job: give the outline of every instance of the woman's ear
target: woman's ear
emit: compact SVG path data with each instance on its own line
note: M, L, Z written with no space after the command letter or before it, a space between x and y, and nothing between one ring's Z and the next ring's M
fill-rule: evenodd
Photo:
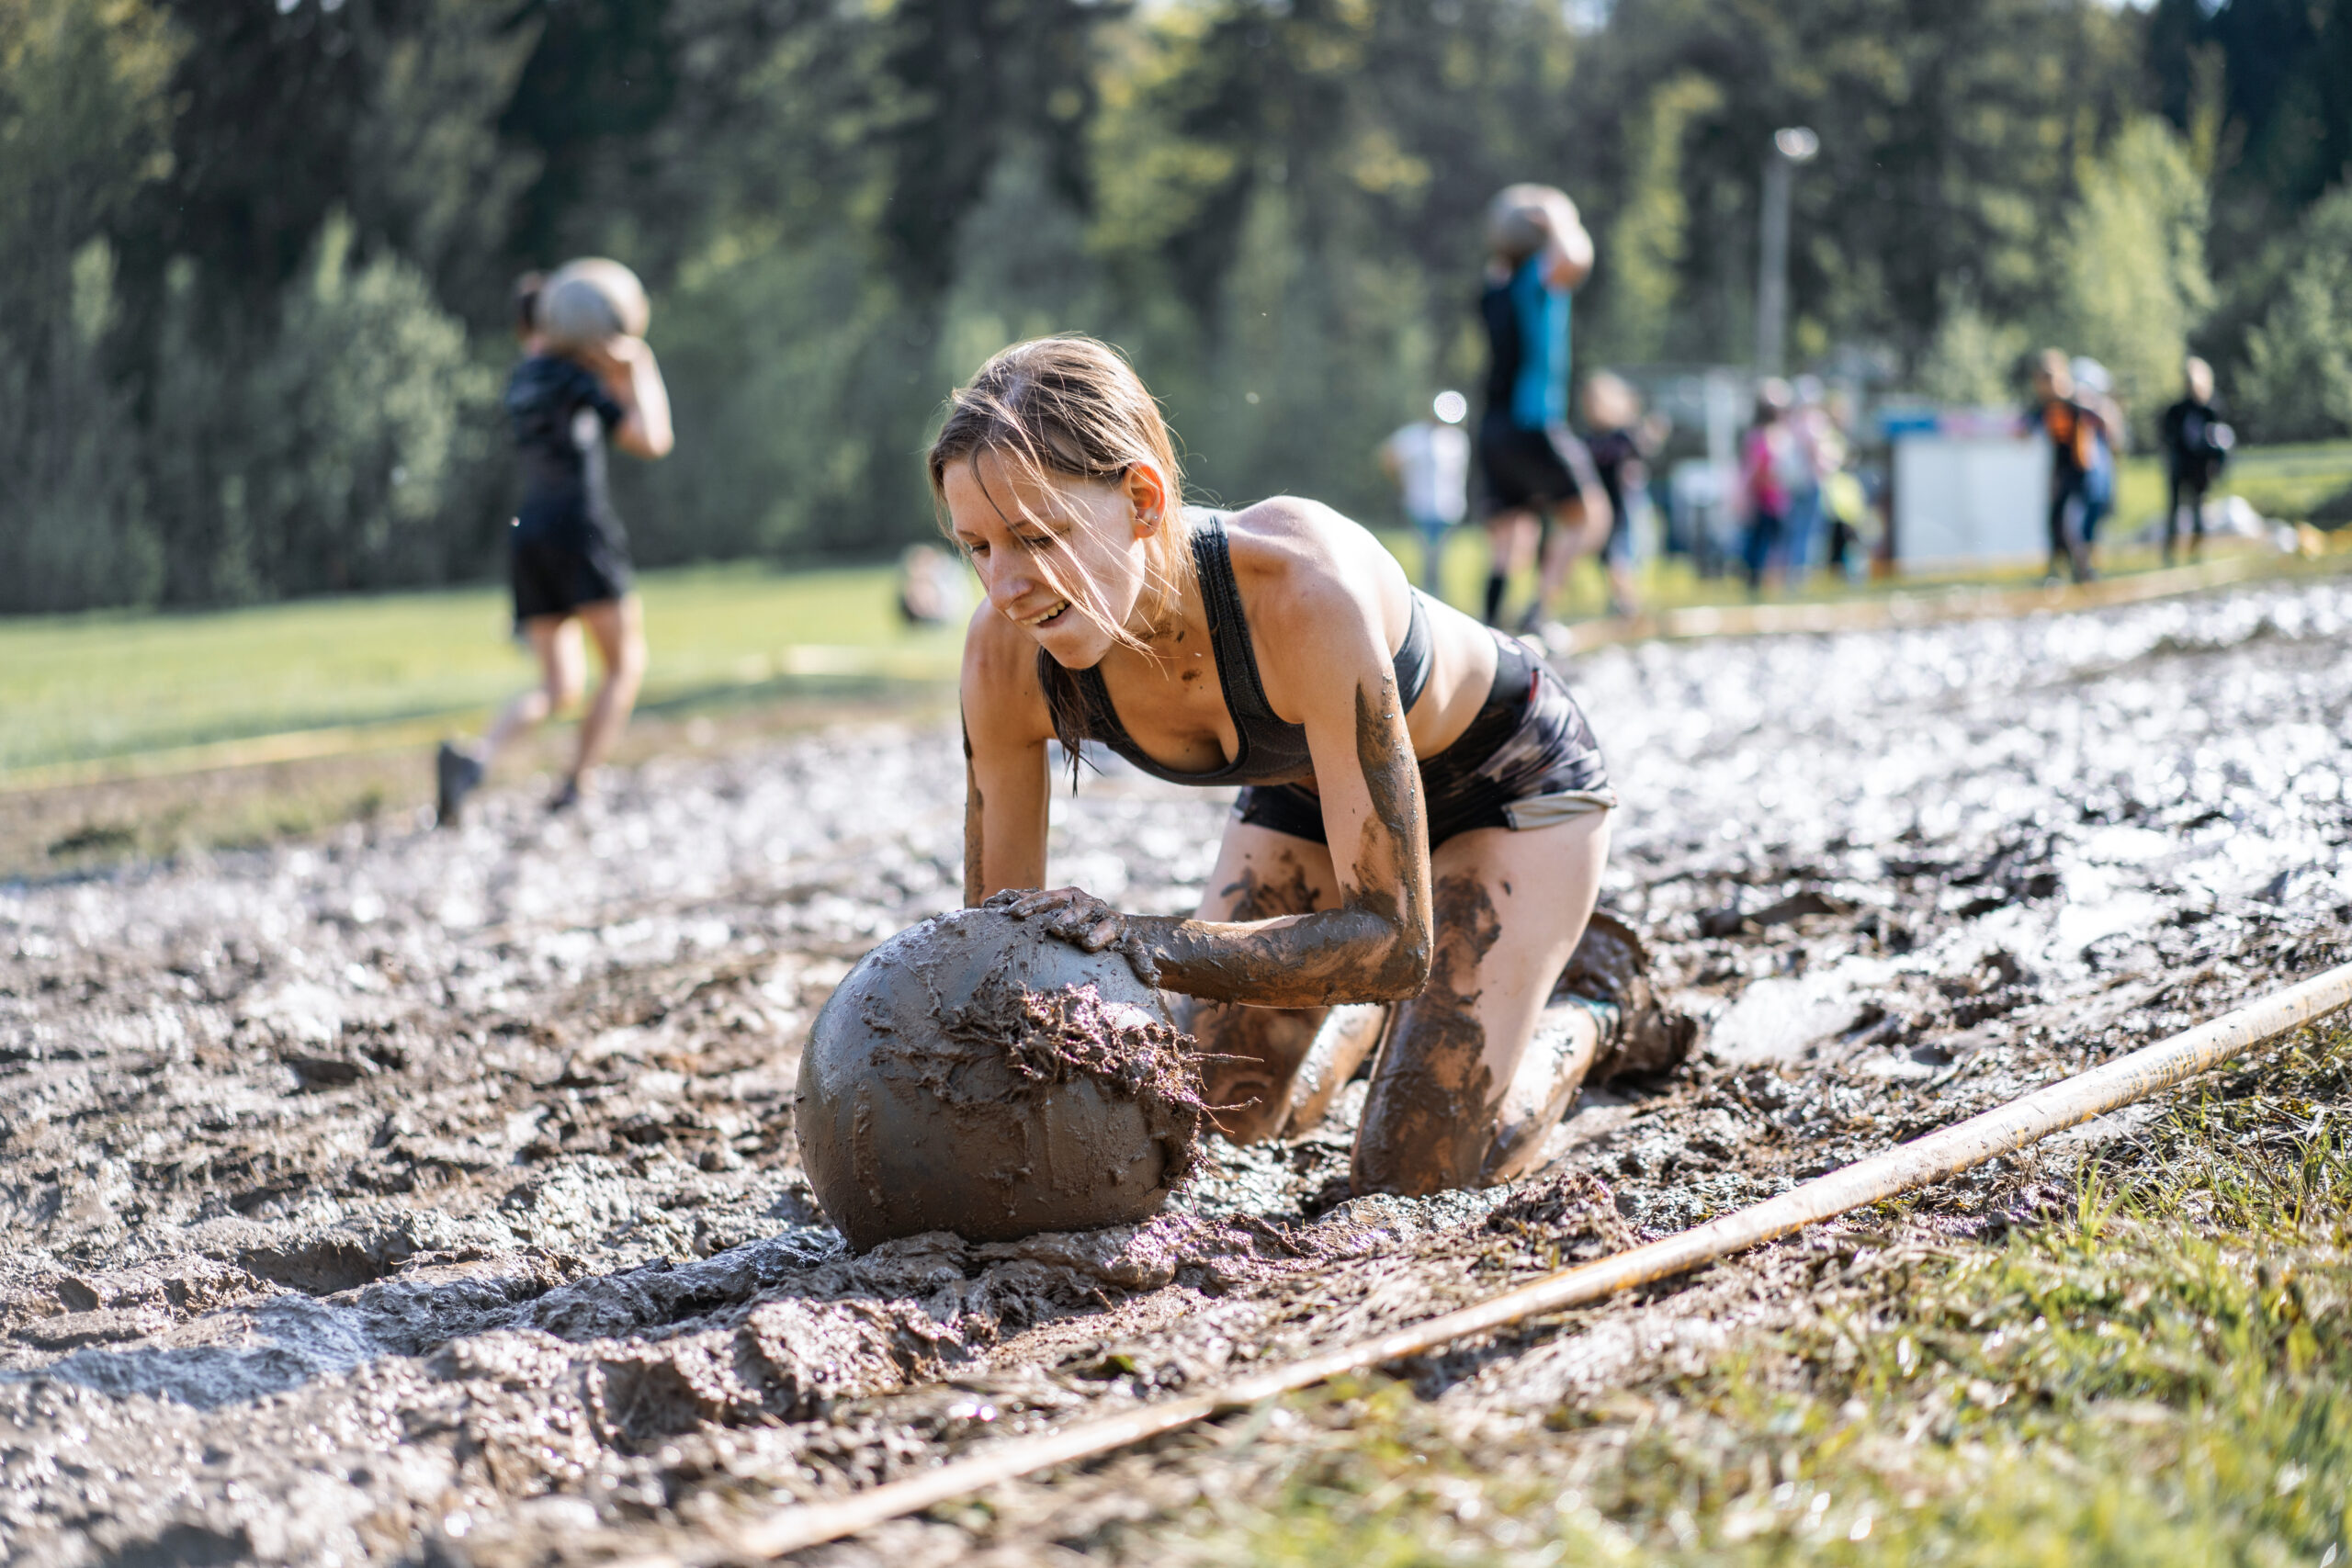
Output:
M1129 467L1123 480L1123 489L1129 503L1137 536L1143 536L1158 530L1166 521L1165 515L1170 501L1164 478L1150 465L1136 463Z

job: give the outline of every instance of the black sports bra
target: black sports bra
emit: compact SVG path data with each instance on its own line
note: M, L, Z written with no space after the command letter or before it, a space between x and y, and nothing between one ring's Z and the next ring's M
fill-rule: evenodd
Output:
M1099 740L1147 773L1173 783L1200 785L1235 784L1258 784L1302 782L1312 778L1313 769L1305 728L1281 720L1272 711L1262 686L1231 560L1223 513L1188 508L1193 547L1207 609L1214 654L1225 701L1237 730L1238 745L1233 760L1216 769L1193 773L1177 771L1157 761L1134 742L1117 714L1097 667L1072 671L1083 708L1083 736ZM1401 704L1408 712L1424 689L1430 674L1431 637L1422 593L1414 589L1407 634L1392 657ZM1051 656L1039 649L1041 683L1054 689L1046 665Z

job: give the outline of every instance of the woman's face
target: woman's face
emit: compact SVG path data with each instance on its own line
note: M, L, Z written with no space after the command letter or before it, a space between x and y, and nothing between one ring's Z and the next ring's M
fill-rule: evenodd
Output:
M1035 472L985 451L975 459L949 465L943 474L943 487L955 536L970 556L992 607L1033 637L1064 668L1090 668L1101 661L1116 641L1111 626L1142 637L1149 628L1134 626L1149 570L1147 541L1161 524L1158 479L1146 468L1134 469L1121 481L1104 482Z

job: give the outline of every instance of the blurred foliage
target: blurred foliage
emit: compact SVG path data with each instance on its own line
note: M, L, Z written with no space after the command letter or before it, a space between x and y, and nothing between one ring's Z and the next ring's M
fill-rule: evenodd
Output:
M0 608L150 600L161 585L158 535L137 467L125 459L139 446L133 387L107 360L119 322L117 253L107 235L124 226L142 190L170 175L166 94L175 63L175 40L163 20L131 0L0 0Z
M2352 428L2352 184L2338 188L2310 209L2293 243L2284 248L2279 283L2267 313L2248 334L2245 405L2266 432L2289 439L2322 437Z
M2114 377L2114 393L2132 415L2135 436L2143 444L2156 440L2160 410L2180 394L2189 334L2211 307L2211 287L2205 263L2206 192L2184 138L2152 116L2127 124L2081 180L2082 192L2061 245L2062 276L2053 332L2072 352L2086 353L2103 362Z
M1812 0L1779 6L1643 0L1572 10L1528 0L527 0L491 7L463 0L0 0L0 610L233 602L331 590L479 579L493 570L513 482L496 400L511 276L584 252L619 255L647 276L682 437L670 461L618 465L621 506L644 562L881 554L933 525L917 457L944 391L1002 344L1046 330L1091 330L1123 344L1169 408L1202 494L1312 493L1374 519L1394 505L1367 454L1440 385L1476 387L1484 354L1473 317L1486 197L1512 179L1558 182L1582 204L1601 259L1577 308L1582 362L1741 362L1752 339L1758 171L1775 127L1811 124L1823 150L1796 177L1790 342L1819 369L1866 366L1910 389L1983 401L2019 396L2017 355L2047 341L2109 361L2140 424L2172 396L2184 345L2213 357L2251 438L2352 431L2343 382L2344 225L2325 197L2352 151L2352 38L2341 7L2282 0L2162 0L2146 12L2085 0Z
M1979 407L1999 404L2015 396L2018 366L2031 347L2030 333L2021 323L1993 319L1966 296L1949 299L1917 377L1920 392L1939 402Z

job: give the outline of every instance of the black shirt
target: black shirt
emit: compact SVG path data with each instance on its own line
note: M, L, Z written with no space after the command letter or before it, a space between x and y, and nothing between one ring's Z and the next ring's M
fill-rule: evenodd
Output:
M1622 518L1624 513L1625 478L1628 465L1638 461L1644 457L1632 432L1624 430L1608 430L1596 433L1588 439L1587 446L1615 516Z
M2220 422L2218 412L2211 403L2186 397L2167 408L2161 418L2169 469L2174 476L2206 474L2213 465L2214 452L2209 439L2213 426Z
M1305 728L1279 718L1265 694L1230 554L1224 519L1232 513L1203 508L1186 508L1193 553L1209 619L1213 655L1238 746L1235 756L1217 769L1183 773L1159 761L1135 742L1117 712L1098 666L1065 671L1042 647L1036 655L1039 681L1066 747L1081 738L1098 739L1147 774L1182 784L1261 784L1311 781L1314 770ZM1428 684L1432 638L1421 592L1408 589L1411 600L1408 631L1391 658L1401 711L1408 711Z
M516 514L515 539L585 547L600 538L612 542L621 536L620 524L611 505L606 475L605 435L625 418L625 412L593 373L569 358L542 355L526 358L514 370L504 400L524 470L525 492Z

